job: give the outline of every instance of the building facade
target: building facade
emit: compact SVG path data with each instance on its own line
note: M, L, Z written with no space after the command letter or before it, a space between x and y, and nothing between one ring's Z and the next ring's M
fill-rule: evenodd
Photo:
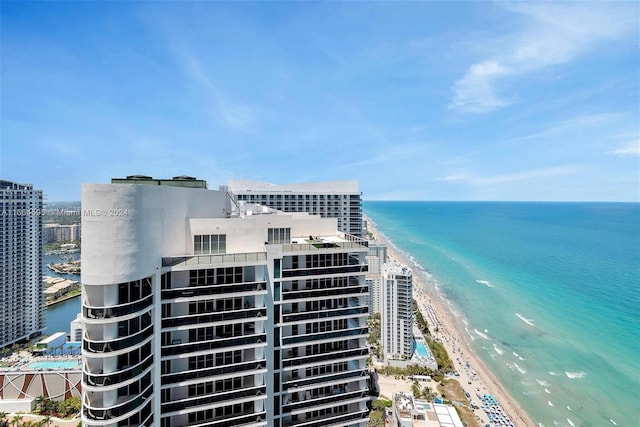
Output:
M81 226L78 224L63 225L59 224L45 224L43 228L43 241L45 244L55 242L72 242L81 240Z
M383 279L382 271L382 267L387 261L387 245L369 241L369 252L367 256L368 271L366 276L366 280L369 290L368 304L370 313L381 313L381 299Z
M385 264L383 273L384 279L382 302L382 332L383 348L386 359L408 359L412 356L414 347L413 324L412 272L410 268L393 261Z
M243 210L260 214L229 215L231 199L226 192L166 185L142 185L120 180L115 184L84 184L82 196L84 237L82 254L83 302L83 425L88 426L309 426L365 426L368 419L366 296L366 243L361 240L336 230L336 220L294 213L289 214L256 208ZM92 212L111 212L114 216L90 216Z
M335 181L279 185L268 183L236 180L229 182L229 189L239 201L245 201L257 203L285 212L306 212L328 218L336 218L339 231L359 237L366 237L363 229L361 193L358 188L358 181Z
M44 300L42 278L42 211L43 195L41 190L34 189L32 185L0 180L0 344L0 348L41 335L44 328Z

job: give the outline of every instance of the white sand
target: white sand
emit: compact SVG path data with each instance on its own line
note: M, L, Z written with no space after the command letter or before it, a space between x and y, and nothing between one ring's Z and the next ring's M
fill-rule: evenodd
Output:
M459 381L464 389L471 394L471 399L482 405L481 401L476 395L485 393L492 394L512 421L518 426L536 426L525 412L506 391L493 374L480 359L475 352L471 351L466 340L465 332L458 325L446 302L434 292L425 292L426 287L419 275L414 271L413 279L414 289L414 297L435 338L443 342L450 358L453 360L455 369L460 373ZM397 380L393 381L380 375L380 393L390 398L392 393L399 390L401 383L407 383L406 388L402 391L410 391L410 382ZM389 256L413 268L412 264L390 245L388 251ZM385 239L380 235L371 220L367 218L368 229L378 241L384 243ZM488 422L488 417L482 409L476 409L475 414L480 417L483 425ZM434 333L434 320L439 323L438 332ZM465 367L468 361L471 368ZM435 390L436 384L430 386Z

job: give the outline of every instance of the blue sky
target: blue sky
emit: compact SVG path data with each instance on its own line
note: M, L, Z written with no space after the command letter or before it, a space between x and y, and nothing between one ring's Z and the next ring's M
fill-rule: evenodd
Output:
M108 182L110 178L139 173L161 178L185 174L207 179L211 189L232 179L251 179L278 183L357 179L366 200L567 200L640 201L640 88L639 7L637 2L554 3L462 2L292 2L1 2L1 68L0 178L34 184L45 191L49 200L79 200L81 182Z

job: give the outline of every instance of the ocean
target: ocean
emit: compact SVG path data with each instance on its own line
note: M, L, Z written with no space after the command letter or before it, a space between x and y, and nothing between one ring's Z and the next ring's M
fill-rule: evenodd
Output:
M640 286L640 204L621 203L411 202L364 202L364 212L386 238L415 261L414 272L422 275L429 291L436 291L449 303L471 346L495 374L505 388L539 426L640 426Z

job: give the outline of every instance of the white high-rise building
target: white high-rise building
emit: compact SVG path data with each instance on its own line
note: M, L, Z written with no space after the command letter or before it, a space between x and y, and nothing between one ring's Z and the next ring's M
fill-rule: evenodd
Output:
M412 272L410 268L393 261L385 264L383 273L384 279L382 302L382 330L383 350L387 359L409 359L412 355L414 346L413 325L412 280Z
M368 300L369 310L371 314L376 313L381 313L381 297L383 281L382 267L387 261L387 245L369 241L369 252L366 258L367 259L368 269L366 277L366 281L369 289L369 296Z
M225 191L212 191L202 188L175 188L169 180L146 179L142 183L119 178L114 184L84 184L82 192L83 222L82 276L83 284L83 426L307 426L366 426L368 415L366 298L368 293L365 282L367 246L363 240L336 230L336 220L296 213L282 213L258 206L243 206L241 216L229 215L231 198Z
M32 185L0 180L0 349L18 342L39 336L44 329L44 300L42 278L42 209L43 195L41 190L34 189Z
M239 201L245 201L257 203L285 212L306 212L328 218L336 218L339 231L360 237L366 237L363 233L362 206L361 195L357 181L332 181L312 183L303 183L279 185L269 183L237 180L231 180L229 184L229 189Z

